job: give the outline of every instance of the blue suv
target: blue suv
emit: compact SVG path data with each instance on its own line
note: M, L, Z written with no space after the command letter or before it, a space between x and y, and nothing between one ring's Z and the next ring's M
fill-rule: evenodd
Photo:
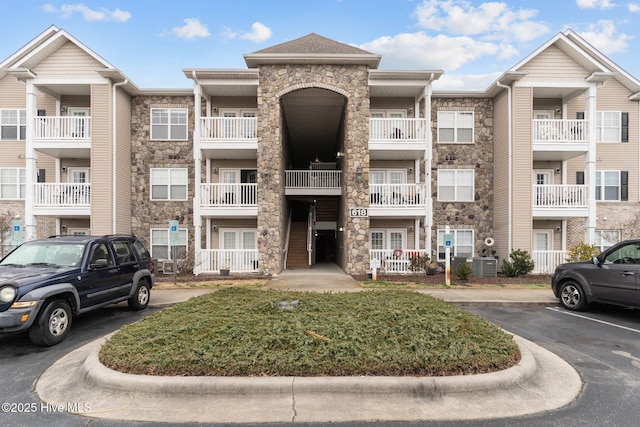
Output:
M18 246L0 261L0 333L10 333L28 331L30 339L35 345L50 346L60 343L68 335L72 322L72 317L110 304L127 301L131 309L140 310L148 306L152 287L154 283L154 263L143 243L133 236L110 235L106 236L54 236L46 239L30 241Z

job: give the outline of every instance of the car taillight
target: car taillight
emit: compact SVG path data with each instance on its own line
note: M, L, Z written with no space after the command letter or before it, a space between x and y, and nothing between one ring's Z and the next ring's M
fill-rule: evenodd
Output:
M150 268L151 274L155 274L155 264L154 260L151 260L150 263Z

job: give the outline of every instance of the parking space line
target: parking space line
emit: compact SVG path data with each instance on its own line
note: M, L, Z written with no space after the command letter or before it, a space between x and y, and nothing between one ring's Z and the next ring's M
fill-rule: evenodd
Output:
M559 313L576 317L607 325L626 330L638 333L640 333L640 330L624 326L619 325L605 321L584 316L576 313L570 312L565 310L552 307L545 307L548 309Z

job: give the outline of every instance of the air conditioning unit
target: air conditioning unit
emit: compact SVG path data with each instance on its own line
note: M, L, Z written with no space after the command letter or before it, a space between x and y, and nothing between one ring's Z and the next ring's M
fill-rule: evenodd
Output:
M497 277L497 268L498 260L492 257L477 257L473 259L472 269L474 277Z

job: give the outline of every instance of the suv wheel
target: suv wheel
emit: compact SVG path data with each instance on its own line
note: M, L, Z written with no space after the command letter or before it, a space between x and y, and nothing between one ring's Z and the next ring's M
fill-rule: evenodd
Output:
M150 287L146 279L141 279L138 284L135 292L133 296L128 300L128 304L131 309L136 310L140 310L144 309L148 306L150 299Z
M53 346L63 341L66 337L70 329L72 321L72 312L68 303L63 300L51 300L44 308L41 312L36 321L29 330L29 336L33 344L40 346Z
M579 284L574 281L569 281L562 284L560 291L560 300L562 305L567 309L576 311L580 311L586 309L588 304L587 303L585 294L582 288Z

